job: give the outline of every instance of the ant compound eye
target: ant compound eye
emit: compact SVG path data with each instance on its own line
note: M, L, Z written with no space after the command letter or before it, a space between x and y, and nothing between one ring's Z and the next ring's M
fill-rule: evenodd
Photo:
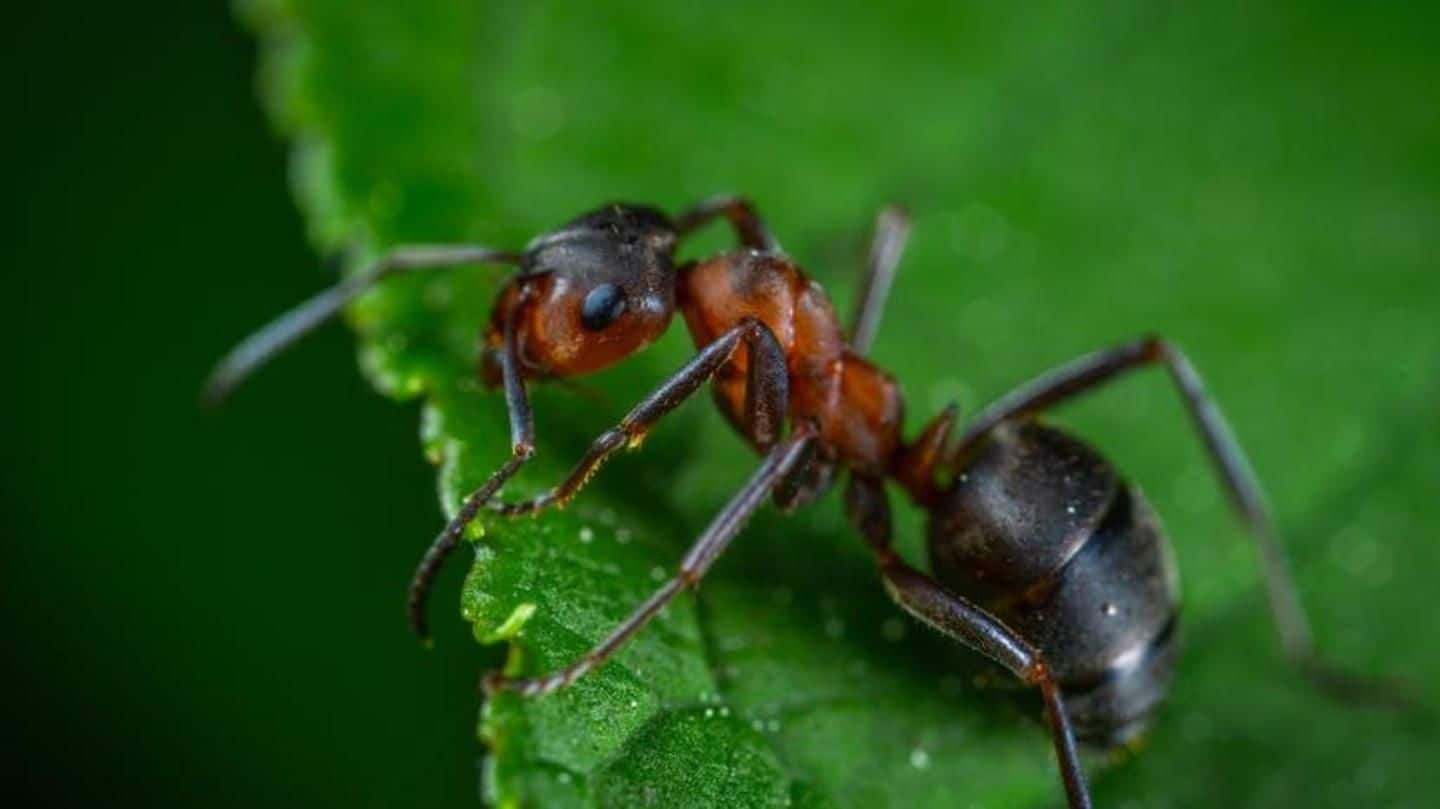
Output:
M581 312L581 320L584 327L591 331L600 331L606 328L625 311L626 301L623 293L617 285L610 283L604 283L591 290L584 299Z

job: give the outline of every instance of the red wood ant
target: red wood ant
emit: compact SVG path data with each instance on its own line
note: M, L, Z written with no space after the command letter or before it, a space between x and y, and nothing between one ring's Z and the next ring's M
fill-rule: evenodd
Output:
M637 446L654 424L708 381L721 411L764 460L696 540L671 578L580 660L556 672L521 679L489 674L484 686L538 696L564 687L602 663L684 588L697 583L767 496L788 511L812 502L829 488L839 470L848 471L845 510L870 547L888 594L910 614L988 657L1040 691L1070 808L1091 806L1075 739L1103 746L1122 743L1141 731L1165 694L1177 655L1177 578L1168 542L1146 500L1093 447L1033 419L1043 411L1137 369L1158 364L1168 372L1235 508L1256 539L1273 618L1288 658L1319 683L1354 695L1366 684L1317 663L1308 622L1261 492L1243 453L1190 361L1170 341L1150 336L1080 357L1023 385L980 412L954 441L955 406L936 416L912 442L901 438L902 399L896 380L866 359L909 229L907 214L892 206L878 216L859 301L847 336L825 292L788 259L746 198L722 195L672 217L647 205L609 203L533 240L521 253L470 245L397 247L361 273L293 310L239 345L219 364L207 387L208 399L220 400L249 373L391 273L484 262L514 264L520 271L501 289L484 337L480 375L489 386L503 388L509 410L511 457L470 495L418 564L409 592L409 618L418 634L427 635L424 602L441 564L482 508L509 515L532 514L571 500L611 454ZM589 373L630 356L664 333L678 307L699 352L598 438L563 481L533 499L509 504L492 498L534 452L534 429L526 382ZM931 574L920 571L893 552L886 480L894 480L927 514ZM721 216L732 226L741 248L676 266L679 241Z

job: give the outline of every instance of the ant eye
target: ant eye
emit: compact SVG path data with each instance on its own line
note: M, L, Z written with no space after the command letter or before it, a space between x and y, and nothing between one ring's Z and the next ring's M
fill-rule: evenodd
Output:
M620 288L616 284L606 283L596 287L588 293L582 305L581 320L584 327L591 331L600 331L609 326L626 309L626 300Z

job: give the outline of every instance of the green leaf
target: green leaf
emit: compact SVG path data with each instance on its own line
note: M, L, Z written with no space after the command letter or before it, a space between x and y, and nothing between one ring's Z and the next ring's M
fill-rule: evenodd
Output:
M341 0L252 0L241 8L262 39L264 97L295 148L295 188L319 248L379 250L402 241L470 241L511 246L605 199L630 198L674 207L723 189L752 193L789 250L846 305L871 211L894 198L915 210L915 232L875 355L904 382L913 426L954 398L970 411L1027 377L1083 351L1156 329L1185 344L1230 414L1270 489L1326 654L1364 671L1407 675L1437 705L1434 578L1440 546L1409 504L1433 495L1440 463L1434 406L1440 362L1436 107L1426 103L1429 41L1406 20L1315 11L1300 19L1248 4L1141 12L1125 4L966 10L947 4L694 4L633 8ZM610 665L546 700L501 697L485 708L486 797L498 807L1000 807L1054 804L1060 795L1033 694L979 686L988 673L967 654L900 618L832 499L795 517L760 516L696 594L670 607ZM1060 419L1107 449L1165 514L1184 571L1186 652L1170 702L1140 755L1091 760L1100 803L1148 806L1416 806L1438 790L1432 721L1335 705L1304 688L1280 662L1257 589L1253 553L1229 514L1162 375L1128 381L1064 412ZM463 612L481 642L507 644L511 670L536 672L570 661L645 597L756 462L702 399L666 420L641 451L609 465L568 512L487 525L464 589ZM492 270L462 270L396 280L352 308L366 373L387 396L422 400L424 451L438 463L446 513L503 459L508 441L501 401L474 382L475 338L502 277ZM591 438L692 350L678 329L648 352L574 390L547 388L535 396L541 452L509 495L553 483ZM902 550L921 560L920 515L904 513Z

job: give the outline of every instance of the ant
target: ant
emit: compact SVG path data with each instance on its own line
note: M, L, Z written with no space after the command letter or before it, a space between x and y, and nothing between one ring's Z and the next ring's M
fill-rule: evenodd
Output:
M671 578L583 657L558 671L531 677L485 676L484 687L537 697L565 687L604 662L681 591L698 583L767 496L788 513L814 501L846 470L845 512L869 546L886 591L906 612L1004 667L1040 692L1069 808L1092 806L1076 742L1113 748L1142 732L1166 692L1178 654L1178 582L1170 545L1148 503L1096 449L1036 419L1042 412L1135 370L1160 365L1177 388L1230 500L1255 539L1273 618L1288 660L1320 686L1353 697L1373 690L1369 684L1318 662L1308 622L1261 490L1239 445L1185 353L1164 338L1146 337L1085 355L1033 379L982 410L954 440L958 407L944 409L910 442L901 437L903 400L896 380L866 359L909 232L908 214L893 205L878 215L859 299L847 334L825 292L785 255L747 198L718 195L672 217L651 205L605 204L533 240L519 252L469 245L396 247L350 279L292 310L236 347L217 367L205 390L210 402L221 400L252 371L391 274L478 263L513 264L519 271L499 292L483 341L479 373L486 386L503 388L509 412L511 455L464 503L422 557L409 587L408 618L419 636L427 636L424 603L441 565L482 508L504 515L534 514L569 502L611 455L638 445L657 422L709 381L719 410L763 458L757 469L694 542ZM699 351L594 441L564 481L531 499L505 503L494 496L536 450L526 383L593 372L636 353L663 333L678 308ZM926 514L931 574L914 567L892 550L887 481L894 481ZM679 265L675 255L680 241L719 217L729 221L740 248Z

